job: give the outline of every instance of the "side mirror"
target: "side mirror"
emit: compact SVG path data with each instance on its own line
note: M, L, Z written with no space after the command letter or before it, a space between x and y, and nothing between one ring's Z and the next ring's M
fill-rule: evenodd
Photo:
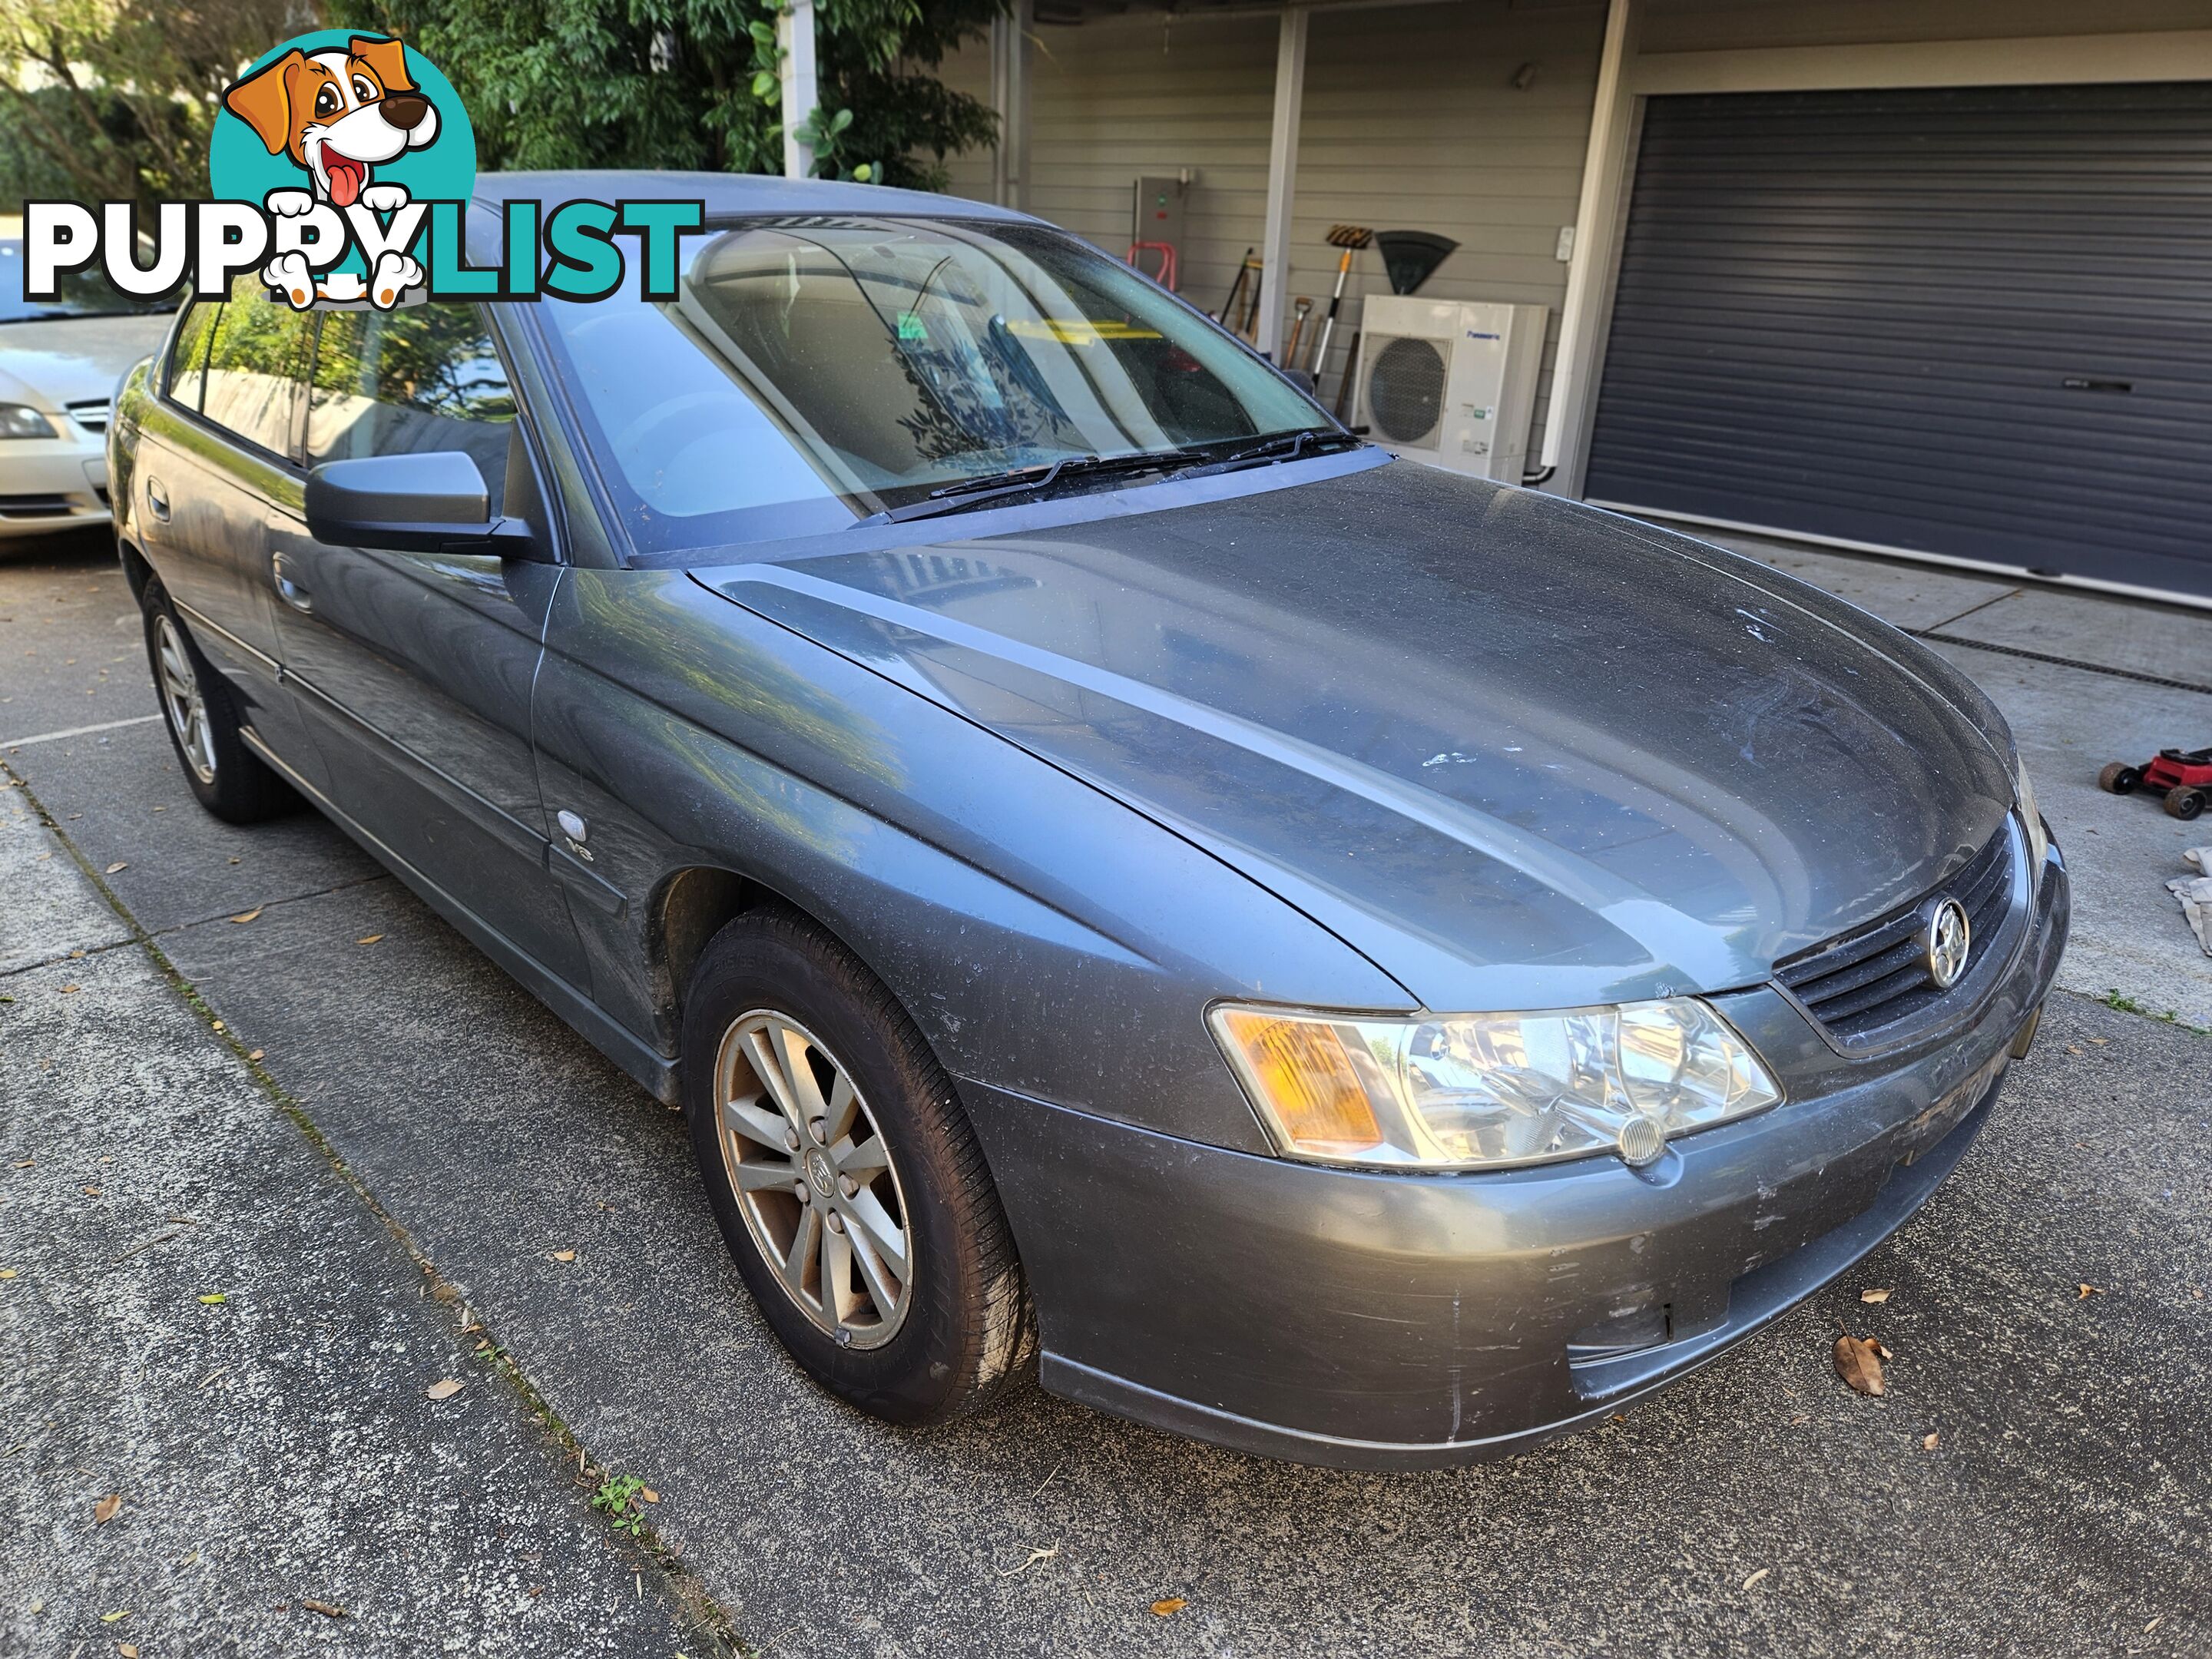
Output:
M526 523L489 515L488 487L475 459L464 452L447 451L368 457L323 463L311 471L305 488L305 509L309 532L326 544L418 552L478 552L527 556L533 540Z

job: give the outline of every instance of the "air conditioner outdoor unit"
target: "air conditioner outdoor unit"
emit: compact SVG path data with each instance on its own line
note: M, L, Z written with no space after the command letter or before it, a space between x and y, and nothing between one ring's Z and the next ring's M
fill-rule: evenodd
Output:
M1516 484L1522 477L1548 315L1547 306L1439 301L1405 295L1370 295L1364 302L1355 416L1376 441L1431 465Z

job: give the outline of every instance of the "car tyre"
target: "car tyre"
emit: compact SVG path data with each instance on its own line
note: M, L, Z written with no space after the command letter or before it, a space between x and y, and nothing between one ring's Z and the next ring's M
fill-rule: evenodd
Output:
M297 809L302 802L292 787L245 744L235 692L201 652L159 580L149 580L141 598L144 634L158 704L186 783L204 807L216 817L237 825L255 823Z
M682 1051L684 1106L696 1158L725 1240L763 1316L795 1360L827 1389L868 1413L908 1425L947 1422L988 1407L1031 1373L1036 1349L1034 1312L1003 1209L951 1081L904 1010L846 947L802 916L773 906L746 912L726 927L702 953L684 1000Z
M2133 792L2141 782L2140 769L2124 763L2113 762L2102 768L2098 781L2100 789L2116 795L2125 795Z
M2203 810L2206 797L2203 792L2192 787L2175 787L2168 790L2164 799L2164 807L2168 815L2179 820L2190 821L2197 817Z

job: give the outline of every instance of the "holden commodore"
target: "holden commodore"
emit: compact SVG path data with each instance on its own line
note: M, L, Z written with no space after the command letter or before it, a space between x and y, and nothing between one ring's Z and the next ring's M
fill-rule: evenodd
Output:
M310 801L658 1097L684 1107L707 1198L765 1322L823 1388L886 1419L929 1424L977 1410L1022 1379L1145 1423L1251 1451L1332 1465L1407 1468L1492 1457L1596 1419L1707 1361L1809 1295L1900 1225L1966 1152L2033 1030L2068 928L2068 880L1999 713L1942 659L1846 604L1750 561L1619 515L1422 468L1361 441L1241 343L1128 267L1028 216L882 188L726 177L636 176L624 194L707 203L675 298L290 313L245 277L222 303L194 303L123 392L111 446L122 560L143 611L158 702L199 800L235 823ZM605 180L517 174L479 182L470 257L495 262L501 200L586 195Z

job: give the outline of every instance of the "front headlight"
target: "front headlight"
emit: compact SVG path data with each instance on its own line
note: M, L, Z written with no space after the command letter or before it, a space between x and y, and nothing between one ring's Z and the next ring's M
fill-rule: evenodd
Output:
M2032 883L2039 883L2040 872L2047 851L2048 837L2024 760L2016 756L2014 781L2017 808L2024 822L2028 842L2030 878Z
M1703 1001L1684 998L1568 1011L1376 1018L1223 1005L1209 1015L1218 1041L1284 1156L1321 1162L1464 1170L1543 1163L1613 1151L1632 1165L1656 1159L1671 1137L1746 1115L1778 1102L1781 1092L1752 1049Z
M21 404L0 404L0 439L28 439L57 437L58 434L45 415L34 409Z

